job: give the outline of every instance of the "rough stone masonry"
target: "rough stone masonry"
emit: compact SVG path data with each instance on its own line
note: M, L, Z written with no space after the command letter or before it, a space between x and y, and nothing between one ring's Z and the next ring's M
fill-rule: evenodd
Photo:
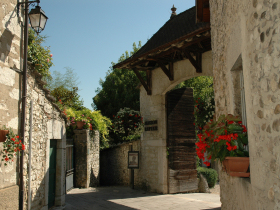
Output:
M279 20L280 16L280 0L237 0L233 1L217 0L210 0L213 69L216 109L216 113L217 117L222 114L235 114L240 107L237 102L238 89L235 84L235 63L242 63L238 70L244 75L244 83L246 107L245 106L248 129L250 161L250 178L241 178L228 176L224 171L219 171L220 179L222 210L240 209L244 210L259 209L268 209L275 210L280 209L280 139L279 135L280 117L279 113L280 101L280 85L279 68L280 60L279 56L280 52L280 38L279 34L280 30Z

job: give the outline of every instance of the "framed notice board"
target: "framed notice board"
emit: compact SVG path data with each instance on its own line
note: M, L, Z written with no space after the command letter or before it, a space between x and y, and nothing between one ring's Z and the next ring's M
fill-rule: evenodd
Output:
M139 169L139 151L128 151L128 168L133 169Z

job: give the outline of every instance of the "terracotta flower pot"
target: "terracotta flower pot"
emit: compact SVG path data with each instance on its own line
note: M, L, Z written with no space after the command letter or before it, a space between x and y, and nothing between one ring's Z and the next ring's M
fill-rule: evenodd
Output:
M249 165L249 157L226 157L225 161L223 161L223 164L225 168L227 173L231 176L242 177L249 177L250 175L249 171L247 174L247 172Z
M83 129L84 123L83 121L79 121L75 123L77 123L77 129Z
M5 142L6 138L6 136L9 132L9 130L0 130L0 142Z
M232 172L245 172L243 173L247 172L249 165L249 157L226 157L226 161L227 159L226 165L227 171Z

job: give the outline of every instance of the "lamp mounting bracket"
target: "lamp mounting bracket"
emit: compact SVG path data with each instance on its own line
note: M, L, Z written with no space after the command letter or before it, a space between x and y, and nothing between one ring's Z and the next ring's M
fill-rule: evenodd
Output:
M36 2L38 6L40 2L40 0L36 0L34 1L30 1L18 2L17 5L17 15L19 18L19 10L20 6L25 7L23 6L27 3L29 7L31 5L31 3L34 7Z

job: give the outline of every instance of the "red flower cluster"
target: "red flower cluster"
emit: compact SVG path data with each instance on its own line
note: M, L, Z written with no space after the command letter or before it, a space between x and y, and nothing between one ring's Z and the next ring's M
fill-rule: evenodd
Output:
M199 148L196 148L196 150L197 154L200 159L203 159L203 161L205 160L204 153L206 152L206 148L210 148L210 147L207 143L203 137L202 139L203 135L202 134L198 134L199 142L195 143L195 145Z
M210 166L210 162L204 161L206 162L202 162L207 166Z
M237 140L238 134L236 133L232 134L224 135L217 136L219 137L213 141L216 142L220 142L220 140L225 140L230 142L232 140Z
M241 125L243 129L243 132L247 132L247 129L245 125Z
M230 152L232 150L233 151L237 149L237 146L230 146L232 145L228 142L226 142L227 148Z

